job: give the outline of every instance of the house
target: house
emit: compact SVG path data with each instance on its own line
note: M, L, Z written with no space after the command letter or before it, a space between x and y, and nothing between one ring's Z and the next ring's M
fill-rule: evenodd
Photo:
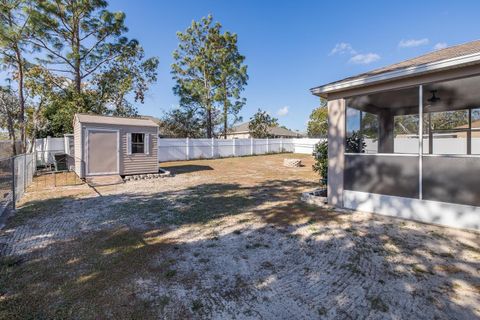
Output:
M250 123L246 122L233 127L227 133L227 139L237 139L252 138L251 133L249 128L249 124ZM271 136L271 138L299 138L303 136L301 133L292 131L288 129L281 127L272 127L269 129L269 133Z
M329 139L328 201L331 206L378 213L456 227L480 230L480 40L433 52L402 62L310 89L314 95L328 99Z
M140 118L130 118L84 114L75 114L74 119L74 137L75 171L82 178L101 175L127 175L151 173L158 173L158 154L157 150L158 130L158 125L151 120Z

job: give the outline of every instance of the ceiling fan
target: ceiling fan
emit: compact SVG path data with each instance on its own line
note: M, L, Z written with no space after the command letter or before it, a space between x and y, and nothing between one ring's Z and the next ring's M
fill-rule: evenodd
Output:
M426 100L431 103L435 103L441 100L440 98L436 96L437 90L430 90L431 94L432 92L432 97L430 99Z

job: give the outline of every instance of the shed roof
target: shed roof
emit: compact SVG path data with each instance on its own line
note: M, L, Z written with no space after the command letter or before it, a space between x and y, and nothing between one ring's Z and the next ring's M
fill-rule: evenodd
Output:
M338 89L349 88L355 86L365 85L384 80L390 80L396 78L408 76L413 76L417 74L432 71L439 70L445 67L475 62L480 64L480 40L474 41L458 45L435 51L410 59L387 66L346 78L310 89L315 94L326 93L330 91L341 91ZM445 66L441 65L442 62L448 62Z
M106 116L102 115L86 114L75 114L79 122L84 123L104 124L113 125L141 126L146 127L158 127L157 123L156 123L150 119L140 118L126 117Z

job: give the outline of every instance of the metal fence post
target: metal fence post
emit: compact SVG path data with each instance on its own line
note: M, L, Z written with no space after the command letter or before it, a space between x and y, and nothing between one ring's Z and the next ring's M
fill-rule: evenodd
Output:
M23 190L25 193L27 186L27 182L26 184L27 178L27 163L26 154L23 154L22 156L24 161L23 162Z
M283 153L284 152L283 147L283 137L280 137L280 153Z
M189 152L189 139L187 136L186 141L186 160L189 160L190 159Z
M269 139L267 136L266 141L266 152L268 155L269 151Z
M233 150L233 157L237 156L236 155L236 144L235 140L237 140L233 138L232 140L233 144L232 142Z
M250 152L253 157L254 151L254 140L252 136L250 139L250 150L251 148Z
M13 157L11 157L11 161L12 177L12 207L14 211L16 208L16 203L15 186L15 158Z

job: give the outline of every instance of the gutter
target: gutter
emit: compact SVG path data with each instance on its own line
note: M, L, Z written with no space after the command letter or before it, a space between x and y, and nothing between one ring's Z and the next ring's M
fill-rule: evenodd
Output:
M416 76L421 74L433 72L451 68L474 64L480 62L480 52L476 53L470 54L425 64L392 71L370 76L366 76L361 78L349 80L327 85L316 87L310 89L311 93L315 95L324 95L328 93L369 85L401 78Z

